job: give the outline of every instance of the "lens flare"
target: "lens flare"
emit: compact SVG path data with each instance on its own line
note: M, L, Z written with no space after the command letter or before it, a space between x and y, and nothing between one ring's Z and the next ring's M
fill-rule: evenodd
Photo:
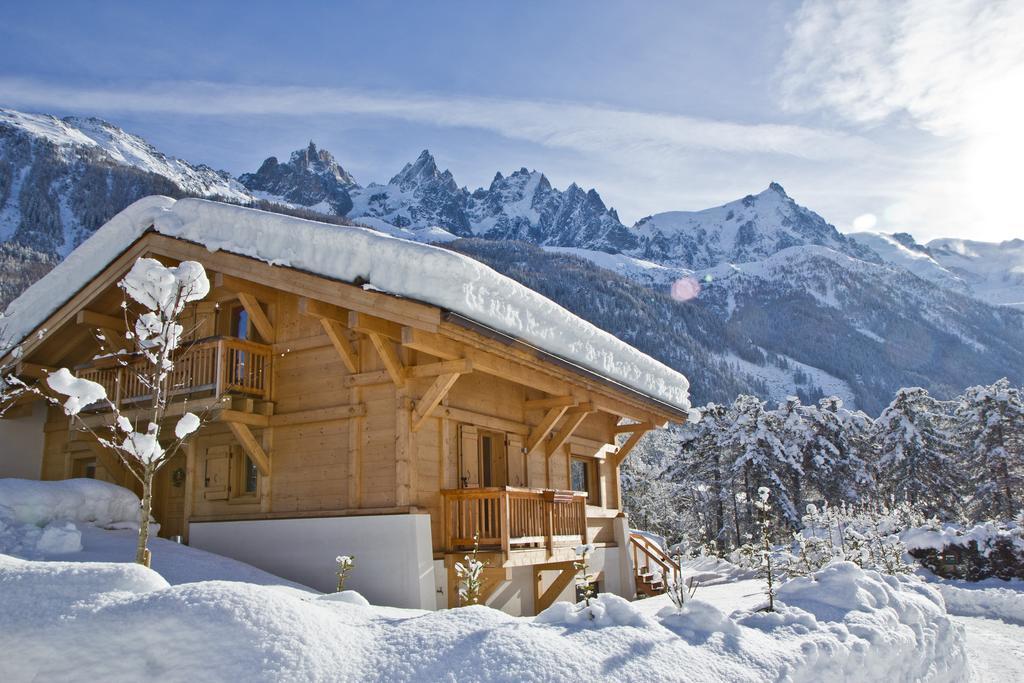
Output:
M691 277L683 277L673 282L670 292L671 297L675 300L682 302L689 301L698 297L701 291L701 286L698 280Z

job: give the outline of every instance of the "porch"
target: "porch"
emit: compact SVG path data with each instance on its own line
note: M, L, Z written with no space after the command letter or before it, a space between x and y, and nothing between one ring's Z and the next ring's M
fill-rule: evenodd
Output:
M505 486L442 490L443 541L445 553L457 553L472 549L476 538L482 552L502 552L504 567L575 557L575 547L587 542L587 494L581 492Z

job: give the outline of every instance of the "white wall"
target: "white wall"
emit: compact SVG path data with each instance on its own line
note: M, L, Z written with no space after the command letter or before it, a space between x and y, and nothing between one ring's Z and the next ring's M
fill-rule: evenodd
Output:
M0 419L0 478L40 479L44 444L44 427L47 411L45 402L37 401L31 405L31 414L21 417Z
M355 567L344 586L359 592L373 604L409 608L436 609L437 603L429 515L420 514L389 515L190 523L189 542L191 546L243 561L282 577L325 592L332 592L336 589L335 557L343 554L355 557Z

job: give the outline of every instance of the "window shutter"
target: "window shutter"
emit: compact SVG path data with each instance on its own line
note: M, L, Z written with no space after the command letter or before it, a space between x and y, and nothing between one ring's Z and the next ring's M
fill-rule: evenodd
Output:
M478 437L478 429L471 425L460 425L460 450L459 487L480 487L479 468Z
M230 449L227 445L219 447L206 449L204 480L204 500L226 500L229 492L230 468Z
M522 437L517 434L508 434L506 442L508 462L508 483L512 486L524 487L528 485L528 481L526 469L526 461L523 452L523 444Z

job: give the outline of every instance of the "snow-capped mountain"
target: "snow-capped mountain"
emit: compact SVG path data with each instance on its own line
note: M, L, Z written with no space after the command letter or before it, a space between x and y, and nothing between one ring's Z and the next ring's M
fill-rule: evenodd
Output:
M226 173L164 155L140 137L128 133L114 125L96 118L64 118L0 109L0 242L12 241L43 253L64 256L107 219L136 199L150 194L189 195L224 198L235 201L250 201L252 197L239 182Z
M61 119L0 109L0 304L43 274L93 230L137 198L151 194L221 197L246 204L263 200L290 206L260 206L335 222L355 221L395 236L425 242L446 242L520 281L691 377L695 401L729 401L742 391L777 400L794 393L811 402L823 393L838 394L852 406L876 412L899 386L922 385L940 397L1008 375L1015 384L1024 381L1024 313L983 303L1024 303L1024 240L995 245L951 239L919 245L907 234L844 236L820 216L796 202L775 182L764 191L709 210L656 214L628 228L597 194L574 185L558 191L542 173L525 169L496 175L488 187L469 192L426 151L383 184L360 184L330 153L310 143L282 162L270 156L257 171L233 180L227 174L164 155L139 138L98 119Z
M328 150L318 150L312 140L307 148L293 152L288 162L283 164L275 157L268 157L256 172L240 176L239 182L257 196L274 198L328 214L344 215L352 209L352 201L349 191L358 188L355 179L337 163Z
M318 186L325 172L303 162L315 149L311 142L309 150L294 152L288 164L279 164L274 157L268 158L257 173L243 175L239 179L248 189L265 198L329 211L390 232L390 225L410 232L400 234L416 237L439 237L438 228L460 237L479 236L489 239L523 240L542 245L586 248L614 252L637 247L636 238L593 189L586 191L572 183L565 191L554 189L544 174L522 168L507 176L497 173L489 187L470 192L458 184L449 170L441 171L427 149L384 184L372 183L362 188L346 173L345 194L352 199L350 207L344 201L332 206L326 193L306 191L308 186Z
M745 263L769 256L785 248L808 244L825 246L861 259L872 260L876 258L870 251L852 242L814 212L799 205L787 195L781 185L772 182L766 190L717 207L701 211L680 211L657 214L640 220L634 227L640 246L632 255L664 264L693 269L712 267L722 263Z

